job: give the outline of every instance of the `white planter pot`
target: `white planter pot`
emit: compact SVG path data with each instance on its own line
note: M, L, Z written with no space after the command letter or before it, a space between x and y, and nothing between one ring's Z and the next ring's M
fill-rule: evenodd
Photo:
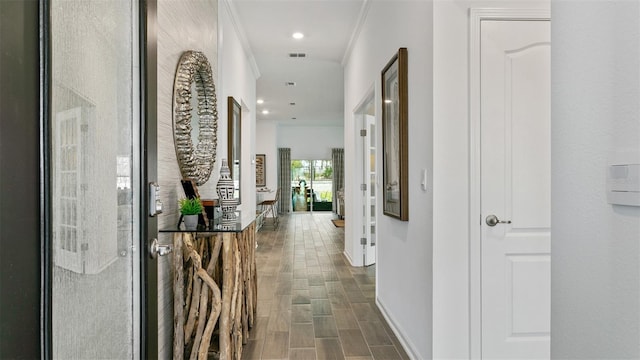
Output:
M196 230L198 225L198 215L183 215L183 221L185 225L185 229L188 230Z

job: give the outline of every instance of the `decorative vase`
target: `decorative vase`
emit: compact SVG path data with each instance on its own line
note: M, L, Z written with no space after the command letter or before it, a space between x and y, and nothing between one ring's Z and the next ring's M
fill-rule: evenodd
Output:
M198 215L183 215L183 221L185 225L185 229L188 230L196 230L198 225Z
M228 213L234 213L236 209L237 205L236 199L234 199L234 189L235 191L234 183L230 176L230 170L227 164L227 160L222 158L222 164L220 170L220 177L217 184L216 189L218 196L218 198L223 214Z
M237 228L237 218L235 212L228 212L222 214L221 222L220 222L222 231L223 230L233 230Z

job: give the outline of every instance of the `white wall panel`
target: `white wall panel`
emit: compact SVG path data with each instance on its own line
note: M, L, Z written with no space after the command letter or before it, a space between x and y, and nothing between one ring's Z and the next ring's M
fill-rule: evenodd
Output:
M432 335L432 193L421 189L420 184L424 168L429 175L427 183L431 184L433 139L432 126L432 78L432 43L433 3L425 1L372 1L369 6L366 19L345 63L345 188L346 219L353 218L360 207L358 166L355 157L356 135L360 128L353 123L353 112L374 83L379 97L381 71L400 47L408 48L409 157L408 162L409 221L405 222L383 215L381 211L378 215L377 272L377 300L407 351L415 359L431 359L432 347L431 339ZM362 258L359 230L347 221L345 231L345 251L352 258Z
M342 148L344 145L344 131L343 127L331 126L278 126L278 139L277 137L278 148L291 148L291 159L317 159L330 160L332 156L331 148Z
M256 154L265 154L266 186L270 189L275 191L278 186L278 171L277 167L278 159L278 147L277 136L278 127L276 122L266 121L260 121L256 123Z
M631 152L640 153L640 44L640 4L635 1L616 0L612 1L552 1L552 77L551 133L552 137L552 225L551 354L554 359L581 358L640 358L640 207L610 205L606 199L606 169L614 153Z

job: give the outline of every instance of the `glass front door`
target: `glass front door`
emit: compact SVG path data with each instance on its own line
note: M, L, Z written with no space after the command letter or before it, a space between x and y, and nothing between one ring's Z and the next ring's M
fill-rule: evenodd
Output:
M317 211L332 211L332 181L333 169L331 160L292 160L291 165L291 169L292 207L294 212Z
M138 2L126 0L51 0L50 12L51 60L51 125L52 277L52 356L57 359L132 359L140 357L140 250L140 200L139 173L140 135L138 39L139 29Z

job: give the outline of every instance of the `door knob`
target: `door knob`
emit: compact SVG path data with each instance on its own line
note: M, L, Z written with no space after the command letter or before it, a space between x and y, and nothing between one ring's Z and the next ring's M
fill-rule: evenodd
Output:
M156 239L155 238L149 248L150 256L155 259L159 256L163 256L167 255L172 252L173 248L172 245L159 245L158 240Z
M499 220L497 216L492 214L486 217L486 224L493 227L499 223L506 224L511 224L511 221L509 220L505 221L501 220Z

